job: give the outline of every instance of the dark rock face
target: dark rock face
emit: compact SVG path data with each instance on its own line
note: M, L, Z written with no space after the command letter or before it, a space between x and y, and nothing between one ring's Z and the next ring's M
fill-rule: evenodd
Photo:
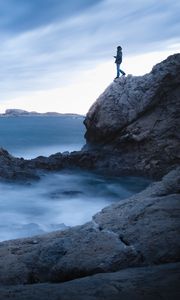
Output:
M26 161L22 158L23 159L16 158L11 155L5 150L2 148L0 148L0 179L11 180L24 180L22 181L29 180L35 180L39 179L39 177L35 169L30 167L29 167Z
M151 73L138 77L122 77L114 81L97 100L90 109L84 122L87 129L86 135L87 143L86 150L88 147L91 149L100 147L102 151L111 153L111 163L107 168L112 169L117 168L128 171L128 166L131 166L131 171L153 175L161 175L161 176L178 165L180 161L180 149L179 145L180 135L178 128L180 123L180 54L175 54L154 67ZM114 156L116 164L112 162Z
M125 270L104 274L99 274L92 276L63 283L55 284L46 283L42 284L30 285L6 286L4 287L0 286L0 296L2 300L8 299L9 300L85 300L161 300L159 299L167 300L171 299L175 300L179 300L180 292L179 284L180 272L180 263L176 264L167 264L159 266L131 268Z

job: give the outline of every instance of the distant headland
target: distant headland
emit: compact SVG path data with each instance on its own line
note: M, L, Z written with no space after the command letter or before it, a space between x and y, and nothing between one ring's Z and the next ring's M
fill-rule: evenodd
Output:
M61 117L61 116L77 118L81 117L81 118L85 117L85 116L77 114L69 113L65 113L51 112L41 113L34 111L30 111L30 112L25 110L19 109L6 109L5 113L1 113L0 116L1 117L18 117L25 116L29 117L34 116L38 116L57 117Z

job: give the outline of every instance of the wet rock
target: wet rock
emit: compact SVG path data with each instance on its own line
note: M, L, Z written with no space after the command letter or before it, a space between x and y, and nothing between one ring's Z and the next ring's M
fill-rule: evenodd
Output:
M21 180L25 181L30 180L35 180L39 179L39 177L38 172L29 166L27 164L26 160L20 158L16 158L9 154L8 151L7 151L2 148L0 148L0 179L11 180L15 181L17 180Z

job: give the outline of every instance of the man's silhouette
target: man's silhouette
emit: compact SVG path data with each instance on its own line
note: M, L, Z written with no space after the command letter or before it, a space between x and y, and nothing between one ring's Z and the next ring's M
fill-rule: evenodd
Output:
M115 78L119 78L121 72L122 75L126 75L125 72L120 69L120 65L122 62L122 50L121 46L118 46L117 49L117 55L113 57L116 59L115 61L117 68L117 77Z

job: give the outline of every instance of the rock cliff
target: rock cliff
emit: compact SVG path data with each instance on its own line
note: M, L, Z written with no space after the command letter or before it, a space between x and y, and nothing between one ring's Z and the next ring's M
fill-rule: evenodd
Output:
M119 168L121 170L128 170L129 166L131 170L137 173L144 173L161 176L171 169L177 166L180 160L180 146L179 148L180 132L178 129L180 124L180 54L176 54L169 57L165 60L154 67L150 73L143 76L123 76L113 82L96 101L90 109L84 122L87 129L86 135L87 144L85 149L96 149L100 147L102 151L109 152L116 157L116 163L112 163L112 156L109 165L109 169ZM108 168L108 164L103 166Z

